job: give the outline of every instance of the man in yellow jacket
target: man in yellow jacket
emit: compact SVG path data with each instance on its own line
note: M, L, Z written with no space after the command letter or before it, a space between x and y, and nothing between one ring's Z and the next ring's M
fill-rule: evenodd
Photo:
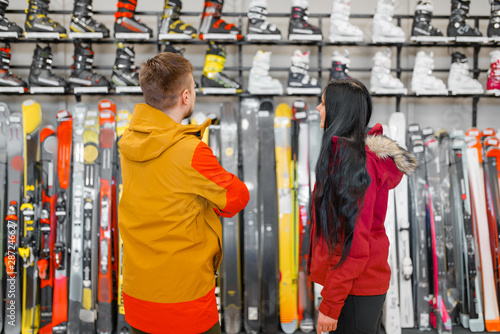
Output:
M132 333L170 333L181 334L220 333L218 314L215 293L215 275L222 258L221 238L222 230L219 216L232 217L245 207L249 199L249 193L245 185L236 176L225 171L220 165L209 147L199 139L209 124L209 120L201 125L182 125L181 121L192 114L196 96L194 88L193 68L190 62L180 55L169 53L160 53L146 62L141 68L140 82L146 104L136 104L130 125L119 143L123 178L123 193L119 206L119 227L123 242L123 294L126 319L133 328Z

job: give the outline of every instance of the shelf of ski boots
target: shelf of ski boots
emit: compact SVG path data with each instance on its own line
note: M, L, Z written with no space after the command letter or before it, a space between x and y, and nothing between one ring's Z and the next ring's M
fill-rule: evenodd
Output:
M182 12L182 0L165 0L163 11L150 11L136 12L137 0L117 0L116 11L92 11L92 0L75 0L73 11L49 11L50 1L38 0L29 0L24 30L6 18L5 14L24 14L23 10L7 10L8 0L3 0L0 6L1 24L4 28L0 36L15 41L23 41L22 36L33 42L41 39L52 40L56 42L68 42L66 38L95 40L99 43L113 42L105 39L112 36L116 39L142 43L149 40L153 42L165 40L185 43L194 42L198 37L202 40L216 40L244 44L244 40L251 42L286 44L279 29L268 18L289 17L288 42L307 42L320 45L334 45L345 43L352 45L363 42L365 37L360 28L350 23L350 18L372 19L372 43L358 45L396 45L414 46L423 43L439 46L477 43L486 45L500 41L500 1L495 0L491 3L491 16L469 16L470 0L451 0L451 16L443 15L433 16L433 6L431 0L419 1L415 10L415 15L396 15L393 0L379 0L376 6L374 15L351 14L350 0L335 0L330 14L312 14L308 12L308 0L298 0L293 3L289 13L268 13L266 1L254 0L250 2L248 12L236 13L222 13L223 0L205 0L202 12ZM94 19L92 15L113 15L115 19L113 35L108 28ZM158 35L153 39L153 30L141 21L136 15L142 16L156 16L158 24ZM53 14L71 15L69 31L48 16ZM201 16L200 31L181 20L182 16ZM430 23L432 19L448 20L447 37ZM410 43L406 43L407 38L401 27L402 20L413 20ZM328 43L323 43L323 33L321 29L323 18L330 21ZM486 37L478 29L480 21L489 20ZM238 26L224 21L222 17L238 17ZM248 19L247 35L243 35L242 29L243 17ZM318 19L318 27L311 24L309 18ZM474 21L475 27L469 26L469 21Z

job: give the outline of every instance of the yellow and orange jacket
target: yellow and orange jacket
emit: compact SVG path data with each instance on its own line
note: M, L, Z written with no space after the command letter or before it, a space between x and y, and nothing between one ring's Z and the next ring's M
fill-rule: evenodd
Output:
M123 243L123 293L126 321L135 328L150 333L198 334L208 330L219 321L215 295L215 275L222 258L221 238L222 230L219 216L232 217L246 206L249 199L249 193L244 183L221 167L211 150L200 138L207 127L208 121L199 126L178 124L163 112L145 104L136 104L130 125L119 142L123 180L123 192L119 207L119 228Z

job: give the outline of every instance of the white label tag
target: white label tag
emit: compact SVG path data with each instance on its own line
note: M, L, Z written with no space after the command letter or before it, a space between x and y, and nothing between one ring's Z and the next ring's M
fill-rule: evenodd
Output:
M269 117L270 114L269 111L265 110L262 110L258 111L258 116L261 117Z
M87 114L88 117L96 117L98 116L98 112L94 110L90 110L92 111L88 111Z
M303 101L295 101L293 105L298 108L305 108L305 102Z
M100 118L107 119L111 118L111 113L107 112L101 112L100 114Z
M111 107L111 103L109 102L102 102L104 103L100 103L102 104L100 105L102 109L109 109Z
M258 320L258 308L256 307L248 307L248 320L254 321Z
M61 111L57 114L57 118L64 118L68 116L68 112L66 111Z
M416 153L420 153L424 151L424 147L422 146L416 146L413 148L413 152Z
M26 106L30 106L34 104L34 100L27 100L23 102L23 105Z
M411 125L413 126L409 126L408 130L410 131L408 132L415 132L419 131L419 126L417 125Z
M96 124L95 120L86 120L85 122L85 126L88 127L92 127Z
M303 112L299 112L295 113L295 118L298 119L305 119L307 116L307 114L304 110Z
M10 116L10 122L21 122L21 118L18 116Z

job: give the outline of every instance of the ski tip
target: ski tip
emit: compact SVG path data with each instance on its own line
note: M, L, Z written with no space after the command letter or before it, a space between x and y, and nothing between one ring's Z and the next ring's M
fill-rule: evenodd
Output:
M289 334L291 334L295 332L297 328L298 322L297 324L297 319L296 319L291 322L287 323L281 323L281 327L284 333Z
M291 118L292 116L292 111L289 105L285 103L282 103L278 105L275 112L275 117L284 117Z
M47 125L41 130L40 137L40 143L43 143L46 138L50 136L55 134L55 130L54 129L51 125Z
M496 319L489 320L485 319L485 326L487 331L490 332L499 332L500 330L500 318L496 318Z
M24 133L32 133L37 130L42 122L42 110L40 104L34 100L26 100L22 103L23 123Z
M99 111L108 110L109 110L116 114L116 104L112 101L108 99L103 99L99 101L98 106Z

